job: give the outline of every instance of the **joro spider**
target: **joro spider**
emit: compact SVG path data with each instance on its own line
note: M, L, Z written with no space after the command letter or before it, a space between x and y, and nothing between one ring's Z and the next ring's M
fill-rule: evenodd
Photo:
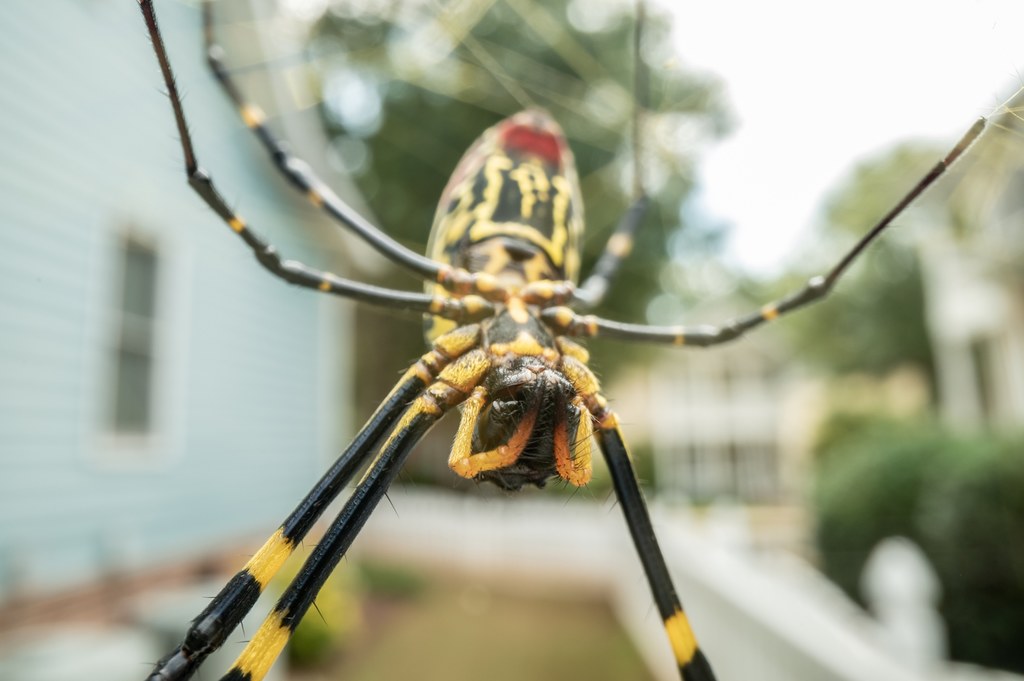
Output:
M509 491L559 478L574 486L586 485L591 475L591 440L595 438L609 468L613 485L684 681L711 681L715 677L694 636L664 562L618 422L588 365L588 352L570 337L601 337L701 347L715 346L826 296L858 256L983 133L987 121L981 117L940 161L824 275L811 278L802 288L751 313L715 326L651 326L621 323L576 312L600 302L621 261L628 255L647 203L642 191L619 223L591 274L577 286L583 218L573 155L558 124L542 110L525 110L487 129L463 156L441 196L426 257L405 248L347 206L300 160L287 151L265 125L262 110L246 101L226 70L213 34L211 0L203 2L205 44L212 72L284 176L313 203L388 258L423 278L432 293L405 292L358 283L284 258L229 207L197 160L151 0L138 0L172 104L189 185L245 243L265 270L289 283L380 306L430 315L429 348L405 373L343 453L269 539L195 619L181 645L158 662L148 679L167 681L188 679L211 652L221 646L330 502L368 461L366 472L293 581L223 679L235 681L262 679L283 649L293 631L422 436L452 407L461 406L461 415L448 466L461 477L492 482Z

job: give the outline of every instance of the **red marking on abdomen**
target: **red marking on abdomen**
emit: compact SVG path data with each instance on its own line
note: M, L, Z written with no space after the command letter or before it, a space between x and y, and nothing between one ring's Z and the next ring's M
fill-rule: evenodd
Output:
M563 158L561 141L556 135L528 124L515 124L503 131L501 138L501 146L508 152L528 153L539 157L548 163L556 167L561 167Z

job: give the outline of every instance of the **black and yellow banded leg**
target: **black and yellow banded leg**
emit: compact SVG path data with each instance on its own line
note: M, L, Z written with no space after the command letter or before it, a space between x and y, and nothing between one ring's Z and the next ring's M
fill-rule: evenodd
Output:
M634 109L632 135L633 161L633 201L621 219L589 276L580 285L574 295L575 307L590 308L599 304L604 298L611 282L622 263L632 250L636 232L643 221L650 203L643 188L641 159L643 154L642 148L641 121L648 98L648 73L640 53L641 38L646 18L646 7L643 0L635 0L635 19L632 43L634 72L633 77L634 98L633 103Z
M418 393L422 392L425 382L418 375L406 375L341 456L275 532L193 621L181 644L156 664L146 681L183 681L191 677L209 654L218 649L251 609L267 585L304 537L324 509L365 462L376 443Z
M683 680L688 681L714 681L715 677L709 664L699 647L689 622L677 595L655 535L648 511L626 447L614 414L608 410L599 416L597 436L598 442L608 464L616 495L624 513L629 530L643 567Z
M585 363L585 351L576 350L570 345L562 345L572 353L563 354L560 364L561 372L572 385L587 415L593 418L598 443L608 465L617 499L622 507L625 519L660 614L682 677L683 681L714 681L715 677L704 655L700 650L676 592L660 549L638 481L615 414L608 407L606 398L600 393L598 380Z
M385 443L371 467L327 532L320 540L298 575L282 596L271 613L255 633L228 673L222 678L226 681L258 681L264 677L279 655L321 587L346 551L397 474L413 446L443 412L436 404L428 406L417 401Z
M574 293L574 301L577 307L590 308L599 304L604 298L611 282L625 258L631 253L634 244L635 234L642 223L648 207L649 202L646 196L641 196L631 204L606 243L604 250L588 277L582 282Z
M188 183L204 201L242 240L250 249L260 264L272 274L292 284L351 299L391 308L432 314L455 320L461 323L479 320L493 313L493 308L489 302L473 296L459 300L450 297L388 289L354 281L309 267L299 262L283 258L274 247L251 230L245 220L233 211L216 188L209 174L199 166L179 95L151 0L138 0L143 14L171 103L180 140ZM451 269L417 255L417 260L430 263L429 276L436 279L452 275ZM372 228L383 239L390 239Z
M222 681L260 681L277 658L324 583L345 553L400 470L412 448L435 422L450 408L463 401L479 382L490 367L490 360L482 350L472 350L441 371L436 381L413 401L382 445L378 454L351 496L306 561L298 574L225 676Z
M759 310L718 325L680 326L653 326L623 323L586 315L578 315L567 307L550 307L542 312L542 318L557 332L573 336L604 337L632 341L644 341L701 347L708 347L736 339L750 330L787 313L803 307L827 296L840 278L874 240L878 238L907 207L957 160L985 130L986 118L980 118L964 134L954 147L929 170L900 201L873 226L826 274L813 277L801 288L793 293L763 306Z
M224 64L224 50L216 41L213 25L213 0L205 0L203 4L204 39L208 63L215 76L233 103L246 126L253 131L270 156L276 167L291 184L306 196L308 200L365 241L387 258L429 279L436 280L443 265L403 246L364 218L340 198L320 179L306 162L290 153L267 127L265 115L259 106L246 100Z
M324 510L365 462L378 443L392 428L399 417L451 362L463 356L480 342L479 326L465 326L436 339L432 349L409 368L345 451L297 506L276 531L194 620L182 643L172 652L157 663L147 681L181 681L190 678L210 653L219 648L253 606L269 582L305 536Z

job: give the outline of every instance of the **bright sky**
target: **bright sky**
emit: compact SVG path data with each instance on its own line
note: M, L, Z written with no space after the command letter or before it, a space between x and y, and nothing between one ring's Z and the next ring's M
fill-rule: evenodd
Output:
M1024 84L1024 3L1020 0L864 0L842 4L809 0L677 2L662 0L676 12L676 36L684 66L712 72L723 79L736 122L733 134L708 151L700 165L702 210L734 227L728 255L746 268L768 275L785 267L798 254L800 238L811 238L815 214L825 197L858 162L911 138L951 146L979 115L987 115L1016 88Z

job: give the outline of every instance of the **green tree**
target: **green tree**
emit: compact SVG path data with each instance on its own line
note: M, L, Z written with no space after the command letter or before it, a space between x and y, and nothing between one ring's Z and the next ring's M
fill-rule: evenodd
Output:
M924 239L928 229L946 229L950 219L937 204L925 202L911 207L844 277L834 294L836 303L816 307L813 314L797 315L788 326L801 357L838 373L861 371L881 375L898 367L912 364L931 378L934 374L932 351L927 330L920 263L911 239L904 231L909 227L920 227ZM908 144L856 168L845 184L837 190L827 204L823 218L828 236L810 249L819 269L831 265L842 250L851 245L885 214L941 156L935 148Z

